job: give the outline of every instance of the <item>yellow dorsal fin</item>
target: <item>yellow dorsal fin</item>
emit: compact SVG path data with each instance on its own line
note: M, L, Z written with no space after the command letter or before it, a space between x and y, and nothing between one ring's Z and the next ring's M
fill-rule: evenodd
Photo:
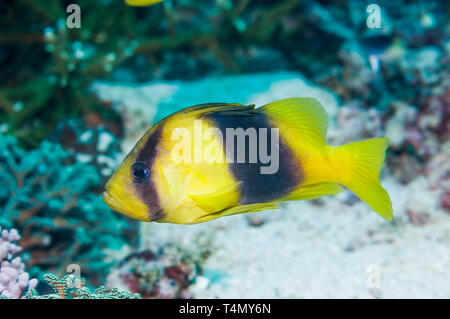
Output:
M183 116L192 116L203 115L211 113L224 112L238 114L242 113L243 114L250 112L257 112L254 110L255 106L254 104L248 105L244 105L237 103L208 103L206 104L201 104L185 108L179 111L174 113L170 116L178 115Z
M283 135L288 139L306 141L314 145L320 145L325 144L328 124L327 113L319 102L313 98L287 98L263 106L257 110L262 112L272 118L275 122L274 124L279 125Z

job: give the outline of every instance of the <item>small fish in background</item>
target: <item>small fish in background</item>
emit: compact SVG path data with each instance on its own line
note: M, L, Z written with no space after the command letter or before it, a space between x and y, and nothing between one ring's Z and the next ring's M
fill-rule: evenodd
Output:
M375 35L377 36L372 36L365 38L361 40L361 46L363 50L367 54L369 63L371 68L374 72L378 72L380 67L380 57L392 44L392 37L385 35Z
M125 0L125 3L130 6L138 6L140 7L145 6L149 6L165 1L163 0Z
M326 144L326 138L328 122L326 112L317 100L310 98L287 98L257 108L253 105L246 106L238 104L218 103L193 106L172 114L159 122L146 132L106 184L103 198L111 208L130 217L141 220L181 224L194 224L208 221L220 217L275 208L283 201L311 199L340 192L343 185L352 191L387 221L393 218L392 204L388 194L378 181L388 143L387 138L376 138L335 147ZM278 135L278 144L265 149L267 154L277 155L277 170L262 174L262 169L269 165L267 160L248 161L250 151L257 151L245 142L246 161L230 160L227 130L238 128L245 130L254 128L258 135L258 140L270 141ZM174 154L195 158L199 145L195 141L195 134L204 134L212 129L221 131L217 136L199 144L203 155L214 149L213 153L217 161L195 160L184 161L174 160ZM181 129L194 137L194 143L188 144L189 149L179 148L180 140L174 139L172 134ZM238 150L234 142L234 157ZM198 131L199 121L203 124ZM221 134L225 139L218 139Z
M374 36L366 37L360 40L360 44L363 51L367 54L368 60L372 70L375 72L378 72L380 68L380 61L383 57L387 57L391 59L404 53L403 42L399 38L387 35L376 35Z

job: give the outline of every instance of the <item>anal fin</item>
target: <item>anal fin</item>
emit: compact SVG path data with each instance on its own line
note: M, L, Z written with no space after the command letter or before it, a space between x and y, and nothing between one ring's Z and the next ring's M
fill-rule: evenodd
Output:
M279 207L279 202L271 202L269 203L259 203L243 205L228 208L221 211L203 216L197 219L194 223L199 223L204 222L221 217L226 216L245 213L251 213L271 209L275 209Z
M292 192L286 197L282 199L283 201L292 200L307 200L317 198L326 195L331 195L339 193L343 190L341 186L335 183L319 183L317 184L313 184L300 187Z

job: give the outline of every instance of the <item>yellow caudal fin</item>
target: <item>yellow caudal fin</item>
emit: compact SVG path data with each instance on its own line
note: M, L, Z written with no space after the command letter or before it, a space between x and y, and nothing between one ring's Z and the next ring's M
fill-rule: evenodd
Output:
M388 194L385 189L380 185L379 176L385 157L385 152L388 145L388 138L375 138L368 140L352 143L337 147L329 147L330 151L333 172L330 173L334 176L335 181L345 186L355 193L359 198L365 202L380 215L388 221L392 220L393 216L392 204Z

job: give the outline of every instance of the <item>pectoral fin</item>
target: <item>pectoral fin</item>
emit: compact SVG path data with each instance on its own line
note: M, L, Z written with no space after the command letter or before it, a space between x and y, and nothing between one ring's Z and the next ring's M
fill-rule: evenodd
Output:
M214 191L209 193L189 193L189 197L194 201L196 205L207 212L212 212L219 211L236 204L238 202L239 194L238 184L234 185L231 185Z

